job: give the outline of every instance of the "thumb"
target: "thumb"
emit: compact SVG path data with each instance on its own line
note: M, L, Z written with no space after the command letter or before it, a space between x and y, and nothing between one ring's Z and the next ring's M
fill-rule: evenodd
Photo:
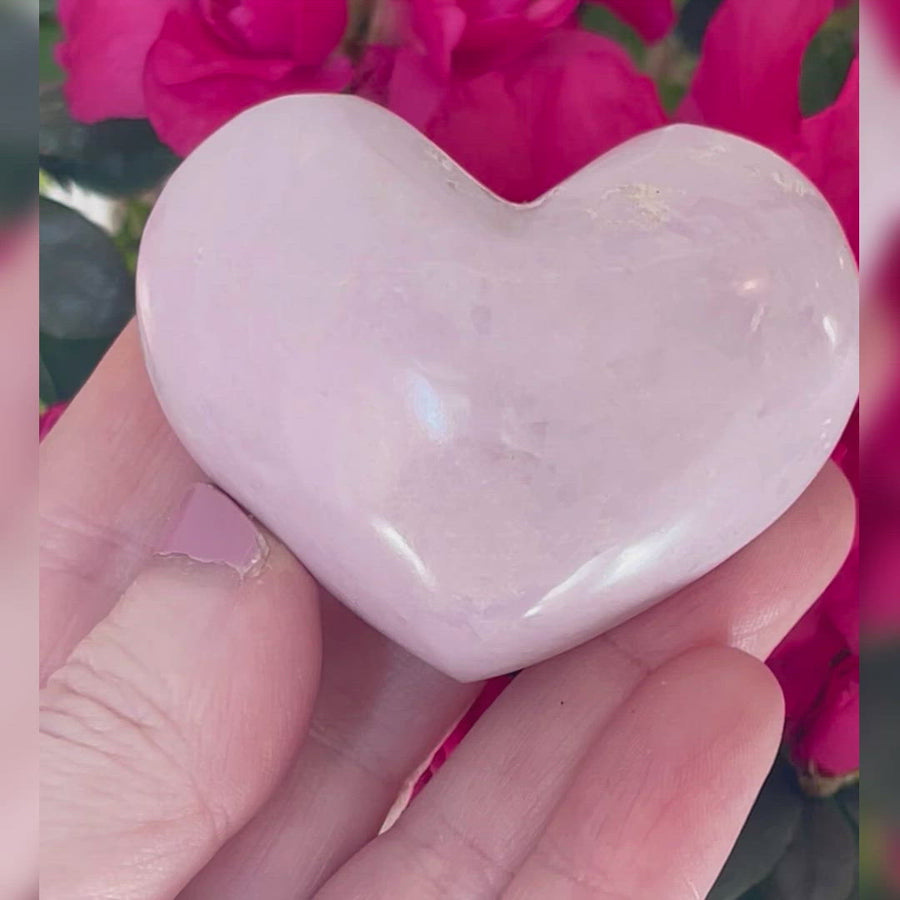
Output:
M48 900L107 897L153 898L174 896L230 835L252 816L278 781L303 737L316 691L321 657L316 584L287 550L259 530L230 499L210 485L194 485L159 552L109 614L75 650L42 691L42 896Z

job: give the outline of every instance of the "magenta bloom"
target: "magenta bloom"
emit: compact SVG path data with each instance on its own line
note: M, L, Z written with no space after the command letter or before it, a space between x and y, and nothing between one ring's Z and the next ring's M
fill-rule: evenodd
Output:
M786 708L785 740L793 761L801 770L815 779L838 780L856 772L860 764L859 735L859 669L860 635L859 610L860 562L859 528L849 554L842 568L825 591L771 655L768 662L784 692ZM859 415L857 409L833 457L855 488L859 491Z
M856 549L826 592L800 621L771 656L769 662L783 689L786 705L785 739L793 762L808 775L836 780L859 770L859 691L858 578L859 556Z
M57 48L57 58L67 74L65 89L67 101L74 117L87 122L118 117L145 117L146 111L143 89L144 66L148 51L158 36L167 13L176 6L176 0L151 0L147 3L136 0L59 0L57 12L66 39Z
M407 35L400 34L401 43L419 46L438 76L447 77L453 72L460 74L476 74L495 67L526 50L550 30L566 22L575 12L579 0L398 0L388 0L398 7L406 6L408 12Z
M61 402L48 406L41 414L39 418L39 440L43 440L60 418L68 405L68 402Z
M65 91L73 116L88 122L113 117L148 117L162 140L184 155L206 136L245 108L279 95L308 91L337 91L346 87L353 73L349 62L337 50L347 24L346 0L60 0L59 17L67 38L59 50L59 60L68 73Z
M626 54L610 41L578 29L575 17L578 0L382 0L376 5L372 41L356 74L361 93L385 104L429 135L499 194L514 200L533 198L616 143L665 121L651 81L635 71ZM242 109L282 94L312 91L339 91L350 87L354 69L338 48L347 25L346 0L60 0L59 16L66 37L57 54L68 75L65 90L74 117L90 122L112 117L149 117L161 139L182 155ZM607 4L651 41L663 35L675 21L671 0L608 0ZM493 146L487 147L485 126L492 130L497 116Z

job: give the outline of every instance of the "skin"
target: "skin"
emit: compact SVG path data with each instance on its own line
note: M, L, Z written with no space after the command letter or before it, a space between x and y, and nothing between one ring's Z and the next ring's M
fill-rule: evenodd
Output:
M783 711L780 690L762 661L827 584L847 553L855 518L852 494L841 473L829 463L791 510L755 541L701 580L611 632L520 674L390 830L377 834L397 795L475 696L478 685L458 685L402 651L324 595L296 560L269 535L269 561L259 574L243 579L221 566L151 556L155 540L189 484L202 478L162 419L144 373L135 331L126 330L41 450L43 839L42 898L122 898L386 900L575 898L696 900L706 895L732 846L779 745Z

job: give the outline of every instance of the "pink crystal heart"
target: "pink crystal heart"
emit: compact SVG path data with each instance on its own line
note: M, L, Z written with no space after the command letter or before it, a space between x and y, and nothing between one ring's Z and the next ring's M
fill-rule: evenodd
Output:
M150 374L171 425L206 472L281 537L324 585L381 631L456 679L476 679L535 662L607 629L710 570L766 528L795 500L826 460L852 408L857 388L857 272L839 225L823 198L792 166L758 145L709 129L677 125L634 138L596 161L534 204L512 205L489 193L404 122L379 107L347 95L282 98L246 112L209 139L177 170L155 208L144 237L138 274L138 311Z

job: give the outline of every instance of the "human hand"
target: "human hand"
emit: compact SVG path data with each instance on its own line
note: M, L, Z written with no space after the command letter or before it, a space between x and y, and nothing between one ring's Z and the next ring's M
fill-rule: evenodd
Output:
M260 552L252 526L221 494L201 488L202 507L236 542L213 547L209 531L179 528L164 548L231 562L207 563L153 552L187 490L204 479L170 432L151 393L133 326L127 329L42 448L42 585L43 897L47 900L117 898L378 900L577 898L695 900L706 895L730 849L780 742L782 706L778 687L761 662L827 584L845 556L853 526L853 496L837 468L828 465L792 509L754 542L698 582L614 630L520 674L396 823L379 837L378 831L411 775L471 702L479 686L457 684L401 650L328 597L271 534Z

